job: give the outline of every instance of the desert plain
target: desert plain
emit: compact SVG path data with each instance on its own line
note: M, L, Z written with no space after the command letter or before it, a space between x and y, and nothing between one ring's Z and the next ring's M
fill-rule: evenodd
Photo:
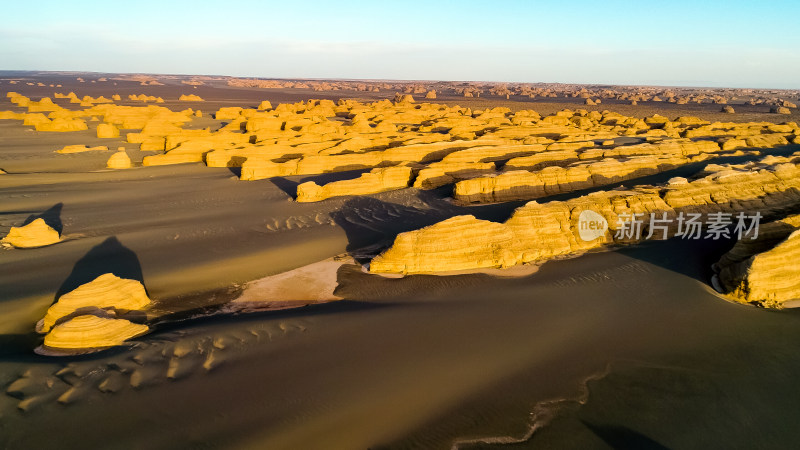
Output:
M800 279L796 275L800 221L800 92L788 90L381 80L284 80L202 76L0 71L0 368L0 446L11 448L613 448L786 448L797 442L797 392ZM721 232L694 239L678 226L691 214L708 221L727 217ZM592 240L581 237L581 213L589 210L607 225ZM757 217L760 231L738 229L737 217ZM624 225L638 215L645 218L637 234ZM669 224L658 229L650 216Z

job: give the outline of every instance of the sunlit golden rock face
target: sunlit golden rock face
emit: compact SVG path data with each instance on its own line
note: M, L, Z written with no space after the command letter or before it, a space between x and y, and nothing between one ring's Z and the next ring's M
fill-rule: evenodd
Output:
M64 350L99 349L120 345L127 340L145 333L149 330L148 325L136 324L124 319L119 319L100 317L93 315L79 315L55 326L44 338L44 346L49 349Z
M59 132L70 132L87 130L88 126L84 120L80 119L68 119L56 118L56 119L44 121L34 124L36 131Z
M377 168L363 174L358 178L333 182L320 186L312 181L300 184L297 188L297 202L315 202L336 196L369 194L408 187L412 173L412 168L404 166L395 166L397 167Z
M119 130L114 125L102 123L97 126L97 138L118 138L120 134Z
M87 152L90 151L108 151L108 146L98 146L90 147L83 145L68 145L56 151L56 153L66 154Z
M274 162L267 158L248 158L242 165L242 171L241 180L256 180L278 176L301 175L307 175L377 167L381 165L400 163L406 161L427 163L440 159L444 156L455 151L492 142L488 141L458 141L403 145L382 150L352 153L344 153L328 155L319 154L306 156L283 162Z
M454 194L454 198L462 203L484 203L532 199L613 183L632 178L649 175L677 167L688 162L686 158L678 157L637 156L625 159L605 159L596 162L575 164L567 167L550 166L536 172L522 171L509 171L496 176L474 178L456 183Z
M163 98L160 97L150 96L144 94L134 95L132 94L128 96L128 100L136 101L149 102L162 103L164 102Z
M184 101L201 102L205 100L199 96L193 94L185 95L186 94L179 96L179 101Z
M77 312L96 310L120 310L124 311L135 310L140 310L148 306L151 302L147 295L143 286L139 281L120 278L110 273L106 273L66 294L62 295L48 310L39 328L39 332L47 332L61 319Z
M414 187L422 189L434 189L438 187L453 183L460 180L471 178L491 173L495 171L495 164L490 162L450 162L443 161L432 163L420 170L415 179L414 183Z
M24 226L11 228L7 236L0 241L4 244L7 244L17 248L30 248L41 247L54 244L60 241L60 233L51 227L42 219L38 218Z
M800 279L797 275L797 262L800 256L800 215L793 215L780 220L760 225L757 239L746 239L738 240L732 249L722 256L713 267L716 273L714 281L715 288L736 301L761 305L766 307L781 308L785 302L800 299Z
M457 216L419 230L400 234L391 248L373 260L370 265L370 272L392 272L413 273L436 272L495 267L508 267L519 263L513 252L515 237L511 229L504 224L478 219L471 215ZM427 256L433 253L437 254L434 259Z
M123 169L130 168L132 165L130 158L125 151L124 147L120 147L118 151L111 156L107 162L107 167L114 169Z
M446 221L415 231L399 234L391 248L372 260L369 267L372 272L414 273L506 266L547 260L561 256L572 255L613 242L628 243L643 239L648 227L643 226L643 233L637 237L616 233L622 221L619 216L627 214L658 215L674 219L678 213L694 213L758 211L763 215L783 209L800 201L800 167L797 154L791 157L767 157L760 162L734 166L707 166L709 175L691 182L685 179L675 179L661 187L640 187L630 191L599 191L578 198L541 204L533 201L517 209L505 223L487 223L467 215L456 221ZM588 242L580 238L577 225L580 215L585 210L590 210L602 216L608 224L608 232ZM485 226L486 232L467 242L455 238L467 230L472 231ZM503 254L502 263L488 263L487 255Z

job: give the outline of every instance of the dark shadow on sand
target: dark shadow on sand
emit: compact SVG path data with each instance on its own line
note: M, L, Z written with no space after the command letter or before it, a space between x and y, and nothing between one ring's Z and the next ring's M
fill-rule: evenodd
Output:
M294 199L297 197L297 186L308 181L312 181L319 185L323 185L332 182L359 178L363 174L368 172L372 169L368 168L366 169L361 169L333 172L307 176L276 177L268 178L273 184Z
M140 263L136 253L123 245L116 237L112 236L93 248L79 260L75 264L72 271L57 291L54 300L55 302L63 295L82 285L92 281L99 276L106 273L112 273L121 278L137 280L144 285L143 275Z
M360 177L362 174L370 172L373 168L364 168L360 169L332 172L315 175L298 177L298 184L310 181L312 181L320 185L338 181L355 179Z
M273 184L293 199L297 198L297 187L299 183L296 182L284 177L274 177L269 179Z
M709 285L713 274L712 265L734 246L737 238L735 230L735 212L731 219L734 223L728 227L729 238L722 236L716 240L708 236L706 224L707 217L704 213L702 217L703 226L701 238L695 239L675 237L665 240L658 239L644 240L637 244L620 248L615 251L627 256L688 276ZM756 202L756 206L742 209L741 201L736 201L735 204L722 204L710 211L728 211L732 210L743 211L747 214L752 214L757 211L761 213L760 225L777 220L792 214L800 213L800 206L792 206L770 213L764 211L767 207ZM800 190L792 188L785 191L782 195L792 198L800 198ZM650 218L645 218L642 234L643 238L647 236L647 222ZM684 212L693 212L691 207ZM675 210L680 213L683 209L679 208ZM750 239L747 235L741 239Z
M585 421L581 421L584 425L607 444L614 449L658 450L667 450L669 449L652 439L638 432L623 426L617 425L602 425L589 423Z
M4 361L29 361L36 360L40 356L33 354L32 349L41 344L43 336L32 331L31 333L7 334L0 335L0 360Z
M713 240L709 239L683 239L678 236L667 240L646 240L639 244L620 248L615 250L620 254L648 263L697 280L705 284L710 284L713 273L711 266L726 252L733 246L734 241L730 239Z
M31 215L24 221L22 225L27 225L39 218L43 219L46 224L57 231L59 235L62 234L63 228L63 224L61 218L61 214L63 206L63 203L58 203L39 215Z
M139 340L145 340L166 333L188 328L196 328L208 325L231 323L241 324L245 326L250 322L258 322L266 319L275 320L309 317L355 311L362 311L380 308L392 307L401 305L400 303L384 302L372 302L345 300L340 300L328 303L314 304L293 308L277 310L266 310L262 311L209 314L210 310L202 309L182 312L178 315L163 317L150 325L153 332ZM208 314L203 316L198 314Z
M348 240L347 251L351 252L368 247L380 245L389 245L398 233L414 230L440 221L452 214L436 209L426 209L385 202L371 197L355 197L346 201L339 210L335 211L330 214L335 223L345 231Z

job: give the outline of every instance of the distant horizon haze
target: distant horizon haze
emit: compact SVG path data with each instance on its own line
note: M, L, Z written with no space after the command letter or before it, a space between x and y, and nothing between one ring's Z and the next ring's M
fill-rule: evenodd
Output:
M742 1L673 1L667 6L653 7L622 0L594 1L576 0L567 5L541 1L379 2L351 1L345 5L310 0L302 5L242 0L229 7L204 1L138 2L124 4L84 0L79 6L47 0L35 3L20 2L3 5L4 24L0 28L0 70L14 70L205 75L290 79L328 79L457 81L773 89L800 89L800 32L790 21L800 13L800 2L779 0L761 4Z

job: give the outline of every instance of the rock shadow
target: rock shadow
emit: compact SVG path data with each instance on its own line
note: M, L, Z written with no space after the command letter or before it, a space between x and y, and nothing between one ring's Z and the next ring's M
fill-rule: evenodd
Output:
M111 273L121 278L137 280L144 285L143 275L140 263L136 253L123 245L116 237L116 235L108 238L100 244L94 247L75 263L72 271L56 292L54 301L56 301L63 295L82 285L92 281L102 274Z
M332 182L359 178L362 174L370 171L372 169L358 169L352 170L333 172L309 176L275 177L269 179L273 184L295 200L297 196L297 186L308 181L312 181L319 185L323 185Z
M295 199L297 195L297 187L299 183L288 179L283 177L274 177L269 179L273 184L293 199Z
M63 224L61 218L61 214L63 207L63 203L57 203L45 211L37 215L31 215L24 221L22 225L27 225L37 219L43 219L46 224L57 231L61 236L63 229Z
M713 273L712 265L734 246L737 238L735 233L736 213L731 213L732 224L727 227L729 237L722 236L716 240L709 237L706 221L709 217L704 212L701 217L702 229L700 238L683 238L674 236L674 230L669 233L670 239L664 240L654 237L650 240L644 240L636 244L619 248L616 251L632 258L646 262L695 279L710 286ZM763 198L747 201L738 201L721 204L708 211L742 211L749 215L758 212L762 215L759 225L778 220L789 215L800 213L800 208L797 204L769 212L769 201L764 203ZM800 199L800 189L793 188L787 190L781 195L789 198ZM647 237L649 225L649 217L645 217L641 237ZM675 212L687 214L694 212L693 207L677 208ZM741 239L750 239L747 235Z
M585 421L581 421L585 426L612 448L617 449L659 450L668 450L668 448L654 440L636 431L626 427L618 425L602 425L589 423Z
M335 223L345 231L348 240L347 251L352 253L358 250L389 245L399 233L418 229L436 223L452 215L445 211L429 208L415 207L386 202L370 197L355 197L346 201L339 210L335 211L330 214ZM363 262L364 258L369 259L368 255L362 255L352 254L359 262Z

